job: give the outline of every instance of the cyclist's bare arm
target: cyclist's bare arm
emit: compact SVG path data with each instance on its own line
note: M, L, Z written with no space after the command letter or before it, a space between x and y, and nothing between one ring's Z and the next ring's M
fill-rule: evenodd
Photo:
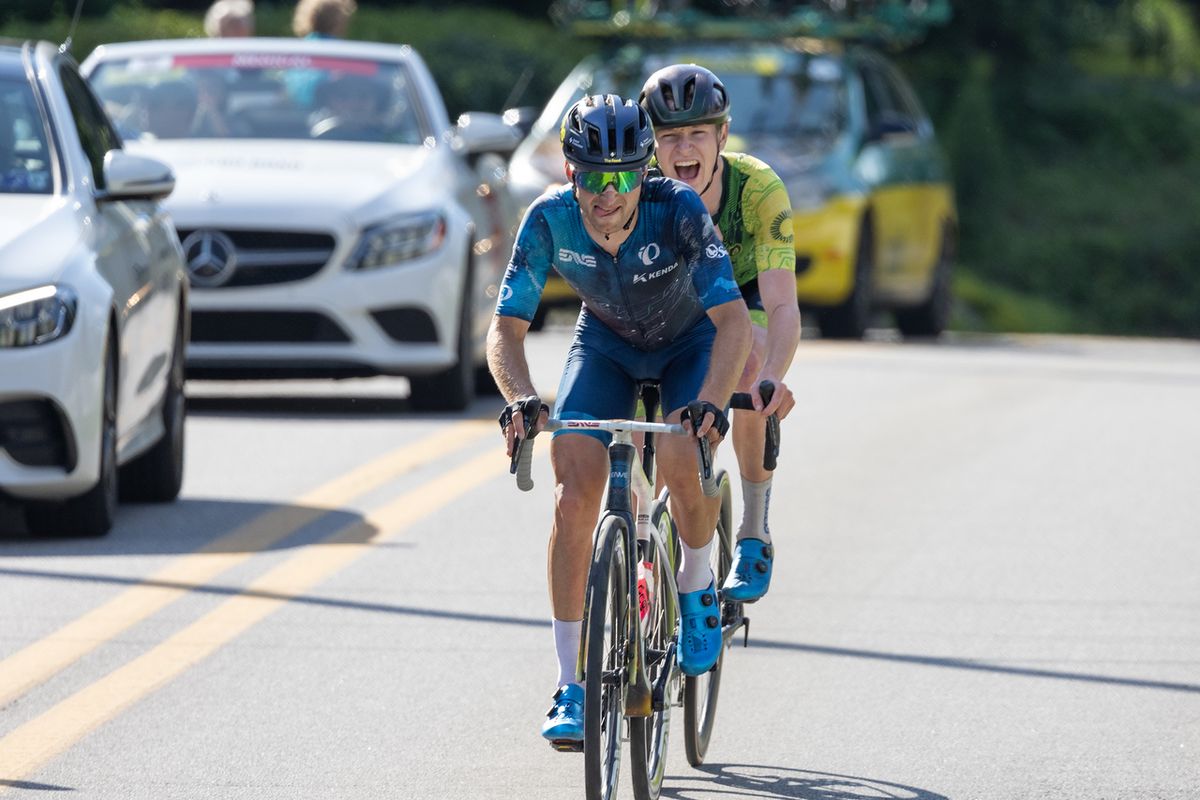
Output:
M487 358L490 371L506 402L537 394L532 382L525 353L524 342L531 323L516 317L496 315L492 319L487 338ZM524 422L520 413L515 413L513 423L505 429L508 454L512 455L516 433L524 430ZM535 425L534 432L541 430L549 414L543 413Z
M697 399L709 402L720 409L726 406L734 390L750 351L752 336L749 313L744 302L738 299L708 309L708 315L716 329L707 374ZM712 423L711 416L707 414L698 432L702 434L708 433Z
M801 336L801 317L795 297L795 274L789 270L767 270L759 273L758 282L761 297L768 319L766 351L763 358L763 365L759 371L758 380L769 380L778 387L770 404L761 410L764 416L777 412L781 419L787 416L794 404L792 393L783 382L783 378L788 372ZM757 394L752 392L752 396L756 398L756 407L762 403Z

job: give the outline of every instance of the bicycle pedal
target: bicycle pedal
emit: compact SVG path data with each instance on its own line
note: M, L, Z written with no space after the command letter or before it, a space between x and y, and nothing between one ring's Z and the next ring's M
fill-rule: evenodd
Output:
M556 739L549 741L550 746L555 750L559 752L583 752L583 740Z

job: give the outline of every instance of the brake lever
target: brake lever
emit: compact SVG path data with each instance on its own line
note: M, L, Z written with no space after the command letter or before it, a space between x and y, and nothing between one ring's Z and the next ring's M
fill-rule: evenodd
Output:
M777 459L779 454L781 434L778 414L774 412L767 417L765 433L763 468L768 471L775 471L777 464ZM772 382L764 380L760 382L758 389L764 406L768 405L773 397L775 386Z

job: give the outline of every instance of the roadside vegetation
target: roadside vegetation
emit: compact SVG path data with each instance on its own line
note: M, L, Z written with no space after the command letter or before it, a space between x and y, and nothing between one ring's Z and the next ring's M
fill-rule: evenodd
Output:
M1196 35L1200 0L1005 0L986 4L961 1L950 25L896 57L926 103L952 162L962 222L955 327L972 330L1059 331L1200 337L1200 36ZM440 8L362 0L350 33L356 38L410 43L422 54L442 87L452 115L471 109L498 111L512 105L541 105L569 69L597 46L551 27L545 2L533 0ZM207 3L194 0L85 0L85 21L76 33L73 51L80 59L102 42L202 35L201 16ZM7 0L0 14L0 35L63 39L74 0ZM291 3L258 2L258 34L290 36Z

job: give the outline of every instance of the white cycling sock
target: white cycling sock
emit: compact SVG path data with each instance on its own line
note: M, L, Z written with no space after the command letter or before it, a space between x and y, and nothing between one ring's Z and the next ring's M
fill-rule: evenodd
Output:
M715 580L710 564L710 555L713 541L700 548L693 548L686 544L681 537L680 542L682 553L681 565L677 577L677 585L680 593L688 593L698 591L706 588Z
M767 543L771 542L767 519L772 481L772 477L768 477L766 481L756 483L742 478L743 500L743 516L737 535L738 540L749 537L759 539Z
M581 639L582 620L568 621L553 619L553 627L556 653L558 661L558 678L556 686L562 686L567 684L578 683L576 679L576 669Z

